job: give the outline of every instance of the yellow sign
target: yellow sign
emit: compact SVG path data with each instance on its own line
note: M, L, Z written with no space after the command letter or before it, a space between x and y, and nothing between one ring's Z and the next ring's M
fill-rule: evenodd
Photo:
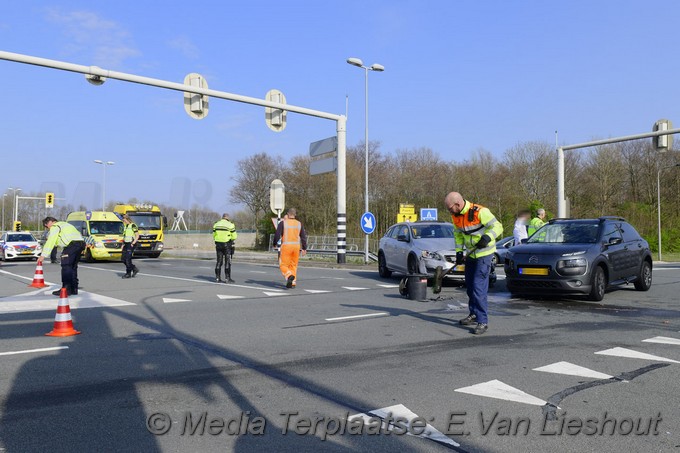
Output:
M397 223L404 222L416 222L418 219L418 215L414 213L415 214L405 214L399 213L401 214L397 214Z
M53 208L54 206L54 193L48 193L50 192L46 193L45 202L45 207L48 208Z
M400 203L399 208L399 214L411 215L415 214L415 208L413 204L408 204Z

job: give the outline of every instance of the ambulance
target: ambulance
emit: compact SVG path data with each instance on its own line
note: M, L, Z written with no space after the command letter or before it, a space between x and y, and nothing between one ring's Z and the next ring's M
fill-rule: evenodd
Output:
M66 221L75 227L81 233L85 240L87 246L83 253L84 259L89 262L101 260L111 261L115 260L120 261L122 253L124 224L120 217L114 212L96 211L79 211L70 213L67 217Z
M145 203L137 204L119 204L114 207L114 211L121 216L127 214L137 226L139 230L140 237L134 253L135 256L147 256L153 258L158 258L163 250L164 231L167 227L167 218L163 216L158 206Z

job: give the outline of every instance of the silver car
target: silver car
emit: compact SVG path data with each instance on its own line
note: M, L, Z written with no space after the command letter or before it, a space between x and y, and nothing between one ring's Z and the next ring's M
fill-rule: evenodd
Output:
M379 266L379 275L384 278L390 277L393 271L404 274L426 274L433 277L435 268L441 265L448 278L464 279L463 272L456 273L452 271L455 265L455 242L453 225L445 222L406 222L396 224L390 227L379 242L378 262Z

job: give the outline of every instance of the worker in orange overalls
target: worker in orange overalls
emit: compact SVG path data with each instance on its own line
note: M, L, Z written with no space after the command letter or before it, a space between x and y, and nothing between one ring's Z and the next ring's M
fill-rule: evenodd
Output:
M296 220L296 208L290 208L287 212L287 216L278 224L273 244L277 244L279 240L281 241L279 267L286 281L286 288L295 287L299 257L306 255L307 241L307 235L300 221Z

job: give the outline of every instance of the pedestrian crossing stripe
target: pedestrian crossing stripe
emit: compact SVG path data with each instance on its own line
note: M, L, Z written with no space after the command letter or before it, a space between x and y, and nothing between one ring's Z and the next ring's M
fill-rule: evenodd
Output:
M614 376L609 375L564 361L532 369L535 371L539 371L551 373L598 379L609 379Z
M505 400L538 406L542 406L548 403L540 398L535 397L520 390L504 383L498 380L491 380L491 381L453 390L457 392L492 398Z
M217 297L222 300L227 299L237 299L242 298L245 296L228 295L224 295L218 294Z
M660 336L656 336L658 337L649 338L649 339L642 340L643 342L658 343L663 344L680 345L680 339L673 338Z
M352 421L356 419L362 419L365 424L370 423L372 417L379 417L382 421L381 429L386 429L391 431L395 428L394 424L385 422L386 417L392 420L406 420L405 424L410 428L412 421L421 418L416 414L402 404L399 404L391 406L373 410L366 413L362 413L349 416L347 420ZM441 444L450 445L457 448L461 445L445 435L429 424L427 424L422 434L413 434L407 429L406 434L425 438L437 442Z
M55 311L59 300L51 292L59 287L55 286L54 287L44 288L34 291L30 291L21 295L5 297L0 299L0 314L34 311ZM78 295L72 295L68 297L70 309L97 308L119 306L136 305L133 303L110 297L80 290Z
M678 361L654 355L648 354L625 348L616 347L611 349L595 352L595 354L601 355L621 357L630 358L634 358L646 360L658 361L672 363L680 363Z

